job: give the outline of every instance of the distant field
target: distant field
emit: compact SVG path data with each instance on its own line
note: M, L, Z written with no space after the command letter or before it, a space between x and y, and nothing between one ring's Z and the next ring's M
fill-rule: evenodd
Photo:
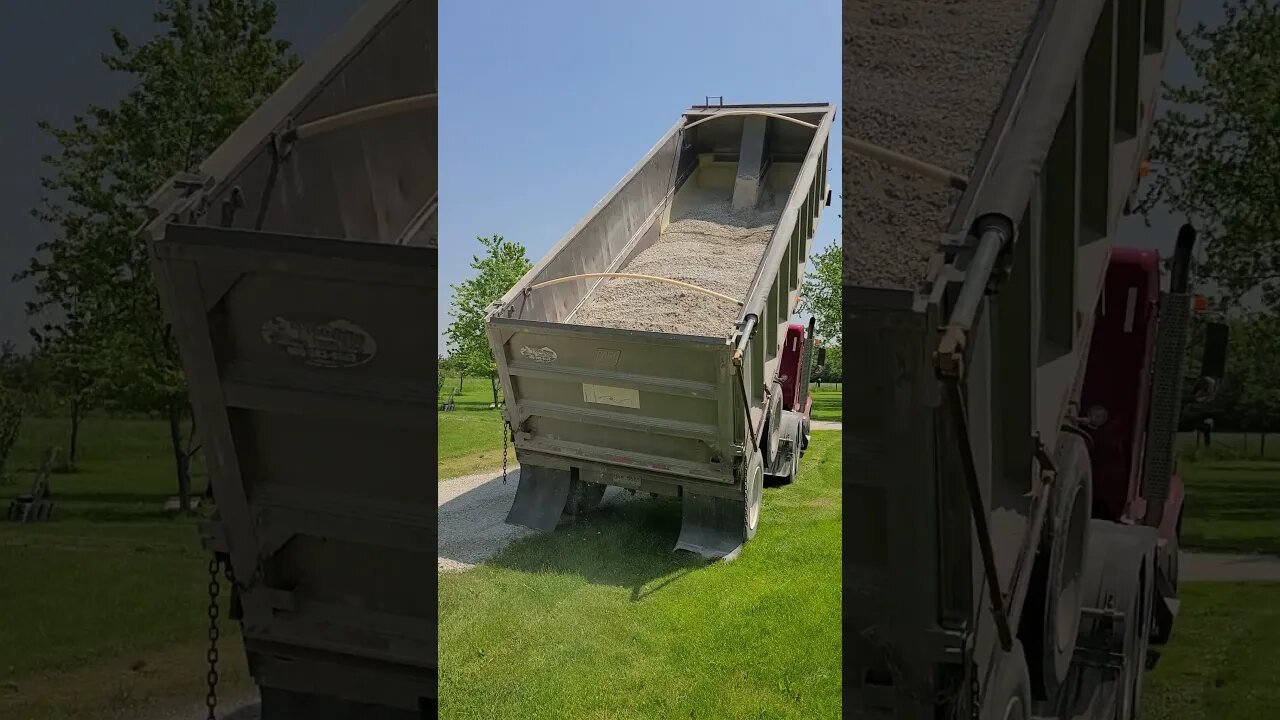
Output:
M53 475L51 484L56 506L52 523L19 525L0 522L0 706L0 719L131 720L150 708L183 707L200 703L204 696L207 558L200 548L194 519L169 517L162 509L163 500L176 492L165 424L157 421L90 418L82 426L78 473ZM0 506L7 507L11 496L26 491L44 449L51 444L65 446L66 420L26 419L10 467L10 478L0 489ZM249 682L236 626L224 620L221 669L225 693L245 692ZM206 484L203 468L197 463L193 485L197 492Z
M499 410L490 408L493 401L489 380L484 378L466 378L461 392L455 396L455 410L438 412L438 479L442 480L500 467L502 462L503 421ZM442 401L459 385L456 377L447 382L442 393Z

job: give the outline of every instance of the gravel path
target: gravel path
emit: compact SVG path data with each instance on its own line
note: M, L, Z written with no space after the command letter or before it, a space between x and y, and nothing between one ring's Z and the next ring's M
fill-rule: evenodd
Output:
M815 420L810 423L811 430L842 430L842 423L839 421L819 421Z
M733 211L729 200L693 205L672 221L652 246L639 253L619 271L681 280L744 301L782 208L774 203L757 210ZM575 324L667 333L719 337L731 333L741 307L706 294L663 283L633 279L604 279L572 318Z
M844 86L843 133L965 175L972 169L1038 10L1041 0L969 0L960 3L937 0L861 0L844 4ZM927 263L950 220L960 193L846 151L844 155L844 282L858 286L903 289L915 288L924 278Z
M1179 556L1179 582L1194 581L1235 582L1280 582L1280 557L1265 555L1246 555L1213 553L1181 552Z
M466 571L493 556L515 540L535 532L529 529L508 525L504 521L513 501L519 478L518 467L509 469L507 485L503 485L501 471L493 471L446 480L439 484L438 521L438 572ZM633 496L621 488L609 487L601 501L602 505L630 500Z

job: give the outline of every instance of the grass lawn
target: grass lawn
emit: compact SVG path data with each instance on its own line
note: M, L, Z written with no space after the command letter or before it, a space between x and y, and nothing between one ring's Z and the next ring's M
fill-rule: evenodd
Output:
M678 501L644 500L604 508L577 525L516 542L486 566L440 578L441 706L450 718L518 717L523 718L822 718L839 716L841 679L840 598L840 434L816 431L799 478L793 486L766 490L759 533L734 562L713 564L672 552L680 524Z
M467 377L462 384L462 391L455 396L455 410L438 413L438 479L443 480L499 468L502 464L502 423L500 411L489 407L493 402L489 379ZM841 396L839 391L829 384L819 391L814 385L812 417L816 420L841 421ZM458 387L457 377L447 381L442 396L442 400ZM515 459L513 450L509 461L514 467Z
M1275 717L1280 702L1280 614L1280 584L1189 583L1181 587L1182 607L1171 641L1156 669L1148 673L1144 690L1142 720L1268 720Z
M438 479L442 480L501 467L502 461L502 421L500 411L489 407L493 402L489 379L483 378L468 378L463 383L462 391L455 396L455 410L438 413ZM441 400L459 385L455 378L447 382ZM514 463L514 451L509 462Z
M811 394L813 401L811 412L811 419L819 421L833 421L838 422L842 420L842 395L840 390L828 385L818 390L816 386L811 386Z
M1215 436L1213 448L1195 447L1194 435L1180 436L1180 467L1187 490L1182 540L1183 549L1236 553L1267 553L1280 555L1280 438L1275 438L1267 449L1265 459L1260 459L1258 436L1227 435Z
M1172 639L1156 669L1147 675L1142 720L1259 720L1275 717L1275 709L1280 703L1280 651L1280 583L1185 583L1180 589L1181 608ZM1195 448L1194 435L1180 437L1181 465L1187 489L1182 542L1183 549L1239 553L1280 553L1280 450L1280 441L1270 443L1264 459L1259 459L1259 436L1215 435L1213 449Z
M152 707L182 707L202 703L205 667L207 557L200 551L194 519L169 517L162 509L163 500L175 492L166 426L160 422L90 418L82 426L78 473L51 476L55 505L53 522L23 525L0 523L0 709L0 717L19 719L133 718ZM45 447L65 444L66 420L27 419L10 465L8 482L0 487L0 505L27 489ZM244 691L249 683L235 626L224 621L221 659L224 692ZM204 470L197 466L194 489L204 489Z

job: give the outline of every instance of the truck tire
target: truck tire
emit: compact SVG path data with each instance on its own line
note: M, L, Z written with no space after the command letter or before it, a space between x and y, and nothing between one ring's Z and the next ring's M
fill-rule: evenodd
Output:
M1027 651L1034 697L1038 700L1055 700L1067 679L1076 643L1083 603L1084 566L1087 554L1092 506L1092 477L1090 457L1084 439L1074 433L1062 432L1054 461L1058 472L1045 522L1040 554L1033 569L1031 587L1022 616L1020 635Z
M1154 528L1118 524L1103 520L1092 520L1084 600L1087 606L1102 609L1114 609L1124 616L1121 624L1105 618L1087 616L1080 624L1080 644L1094 648L1113 649L1121 664L1103 668L1087 661L1075 665L1079 674L1075 698L1068 698L1072 717L1080 716L1118 720L1133 720L1138 717L1153 615L1156 533Z
M744 510L744 540L750 540L755 536L758 529L763 493L764 471L763 459L759 453L753 453L747 467L747 472L744 478L744 491L745 495Z
M1025 655L1021 642L1015 641L1012 650L1004 655L994 676L983 692L982 710L980 714L981 720L1030 720L1032 704L1031 693L1031 680Z
M781 442L783 407L782 384L776 381L771 386L770 402L765 415L765 427L761 449L764 454L764 468L771 468L776 464L780 451Z
M1115 720L1136 720L1139 716L1143 678L1147 663L1147 653L1149 648L1153 603L1153 579L1146 572L1147 568L1143 567L1139 572L1137 584L1129 598L1126 607L1127 617L1137 617L1136 622L1125 624L1124 651L1127 660L1121 683L1117 686Z

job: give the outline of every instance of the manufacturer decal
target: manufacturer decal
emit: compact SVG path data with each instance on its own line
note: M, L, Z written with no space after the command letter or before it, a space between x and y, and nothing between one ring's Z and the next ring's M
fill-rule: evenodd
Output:
M363 328L347 320L339 319L324 323L293 320L278 316L262 325L262 336L265 342L286 354L308 365L327 368L348 368L368 363L376 354L376 342Z
M620 351L615 349L605 349L601 348L595 350L595 360L597 367L608 369L615 369L620 358Z
M557 353L549 347L535 348L528 346L523 346L520 351L521 355L534 362L543 364L555 362L558 357Z

